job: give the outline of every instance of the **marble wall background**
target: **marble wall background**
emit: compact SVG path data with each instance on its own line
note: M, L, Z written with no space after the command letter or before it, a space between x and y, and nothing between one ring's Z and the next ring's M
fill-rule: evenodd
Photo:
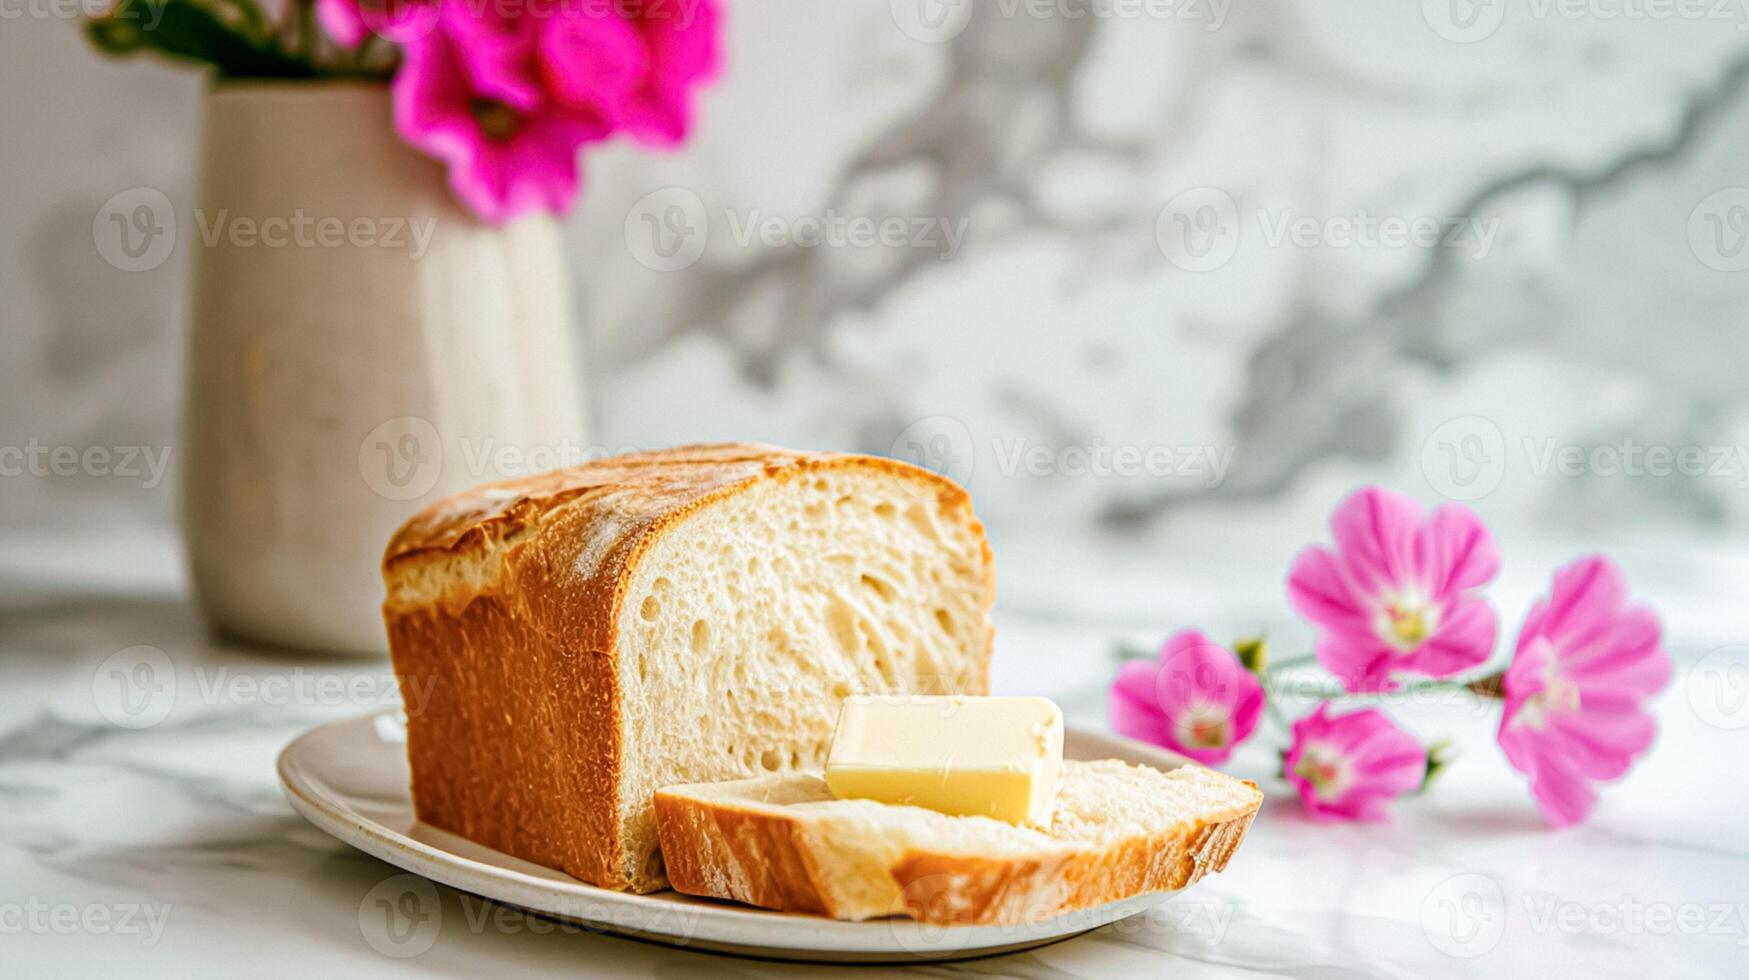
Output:
M1749 525L1749 328L1749 3L1729 2L1106 0L732 1L729 74L707 99L699 138L674 157L613 148L592 155L584 206L567 221L595 443L613 447L741 437L919 456L967 479L1022 581L1060 574L1036 538L1182 542L1197 555L1234 553L1273 527L1315 535L1325 509L1357 481L1382 481L1427 499L1470 498L1493 522L1560 539L1712 548ZM191 199L200 81L184 71L97 59L70 21L20 0L0 35L7 94L0 115L0 444L173 445L188 256L136 275L111 268L93 249L92 216L118 190L156 186L181 208ZM7 480L0 521L35 524L110 513L169 522L172 486L115 479ZM747 226L807 231L807 219L883 219L923 239L894 246L771 244ZM1561 452L1660 446L1672 474L1611 472L1607 453L1563 471ZM1453 233L1429 245L1392 237L1422 227Z

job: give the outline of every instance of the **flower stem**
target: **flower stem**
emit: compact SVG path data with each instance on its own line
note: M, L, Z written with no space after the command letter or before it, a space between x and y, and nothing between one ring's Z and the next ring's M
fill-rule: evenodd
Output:
M1266 710L1270 718L1285 732L1292 732L1292 723L1280 708L1276 699L1266 693L1264 700Z
M1288 669L1315 664L1317 659L1315 654L1309 653L1283 659L1270 664L1268 670L1272 672L1279 670Z
M373 52L378 39L376 35L367 33L360 42L356 49L353 66L354 72L361 75L366 74L369 58Z
M1505 696L1504 687L1504 670L1493 674L1472 680L1464 685L1469 691L1483 698L1503 700Z

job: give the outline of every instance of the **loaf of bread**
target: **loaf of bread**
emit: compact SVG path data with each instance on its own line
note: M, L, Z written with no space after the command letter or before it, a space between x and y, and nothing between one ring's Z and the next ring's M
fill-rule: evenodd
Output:
M979 816L951 816L918 807L854 799L836 800L818 774L793 774L663 789L654 799L669 878L678 891L776 909L856 920L895 915L941 924L1020 925L1149 893L1176 890L1225 867L1262 802L1256 785L1191 765L1167 772L1107 759L1094 762L1065 761L1051 826L1043 832Z
M994 576L984 533L962 488L926 470L881 458L719 444L621 456L566 470L486 486L439 501L402 526L385 553L385 618L394 665L406 701L413 796L419 819L483 844L605 887L646 892L666 886L650 797L660 786L802 771L822 767L841 699L855 692L987 693Z

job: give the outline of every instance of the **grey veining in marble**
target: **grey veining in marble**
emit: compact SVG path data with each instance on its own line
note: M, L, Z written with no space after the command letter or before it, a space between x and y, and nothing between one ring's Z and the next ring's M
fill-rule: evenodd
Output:
M962 29L937 44L901 30L911 0L866 1L800 10L761 1L734 5L730 72L707 101L698 138L673 157L615 148L591 154L585 203L570 219L595 442L604 448L732 437L905 453L913 423L947 424L966 476L992 524L1056 521L1084 527L1176 527L1212 512L1242 523L1257 502L1318 500L1360 475L1426 494L1443 491L1421 450L1450 418L1481 415L1500 430L1507 472L1486 499L1492 519L1586 535L1628 523L1741 529L1749 461L1697 479L1564 478L1537 467L1540 445L1749 446L1749 400L1736 367L1748 352L1734 240L1705 255L1709 219L1727 236L1749 128L1741 5L1561 4L1509 4L1491 32L1459 44L1439 19L1472 4L1249 2L1079 5L1160 14L1033 17L1034 0L978 0ZM110 269L91 250L89 214L120 189L158 186L181 205L191 197L196 84L143 63L100 67L64 23L25 19L6 38L7 62L42 79L42 97L0 109L0 122L35 137L0 161L6 223L21 235L0 250L10 353L0 364L1 444L145 445L172 449L186 255L142 275ZM1232 456L1217 481L1185 474L1090 477L1002 465L1010 446L1220 447ZM738 239L733 226L762 218L791 223L836 214L963 226L958 247L812 247ZM1265 226L1284 217L1345 221L1367 215L1489 224L1490 248L1348 246L1326 234L1306 246L1269 240ZM1240 236L1233 257L1216 269L1184 270L1161 251L1161 211L1183 191L1216 187L1236 202ZM677 272L645 268L628 233L642 200L668 189L694 196L709 227L701 259ZM169 485L94 478L17 481L7 513L54 515L99 505L167 515Z

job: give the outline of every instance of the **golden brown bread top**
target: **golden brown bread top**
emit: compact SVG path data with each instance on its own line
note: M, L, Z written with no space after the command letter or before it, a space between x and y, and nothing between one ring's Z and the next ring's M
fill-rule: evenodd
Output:
M389 593L384 610L391 613L436 605L453 611L482 593L501 596L553 630L588 649L605 650L611 645L612 626L633 560L664 528L711 501L732 494L764 478L789 479L815 470L858 467L880 470L932 484L943 511L963 511L963 519L975 523L968 495L957 484L926 469L884 458L840 453L795 451L761 444L730 443L688 446L616 456L565 469L491 483L438 500L411 518L391 539L383 559ZM986 544L982 559L987 570L992 561Z
M795 452L764 445L734 443L690 446L610 457L569 468L489 483L437 500L405 523L392 538L384 558L385 571L407 555L436 550L457 551L490 544L531 525L550 512L568 504L582 504L610 495L622 495L633 501L641 491L650 510L674 505L677 500L696 500L728 484L743 482L767 470L776 471L809 457L822 458L831 454Z

